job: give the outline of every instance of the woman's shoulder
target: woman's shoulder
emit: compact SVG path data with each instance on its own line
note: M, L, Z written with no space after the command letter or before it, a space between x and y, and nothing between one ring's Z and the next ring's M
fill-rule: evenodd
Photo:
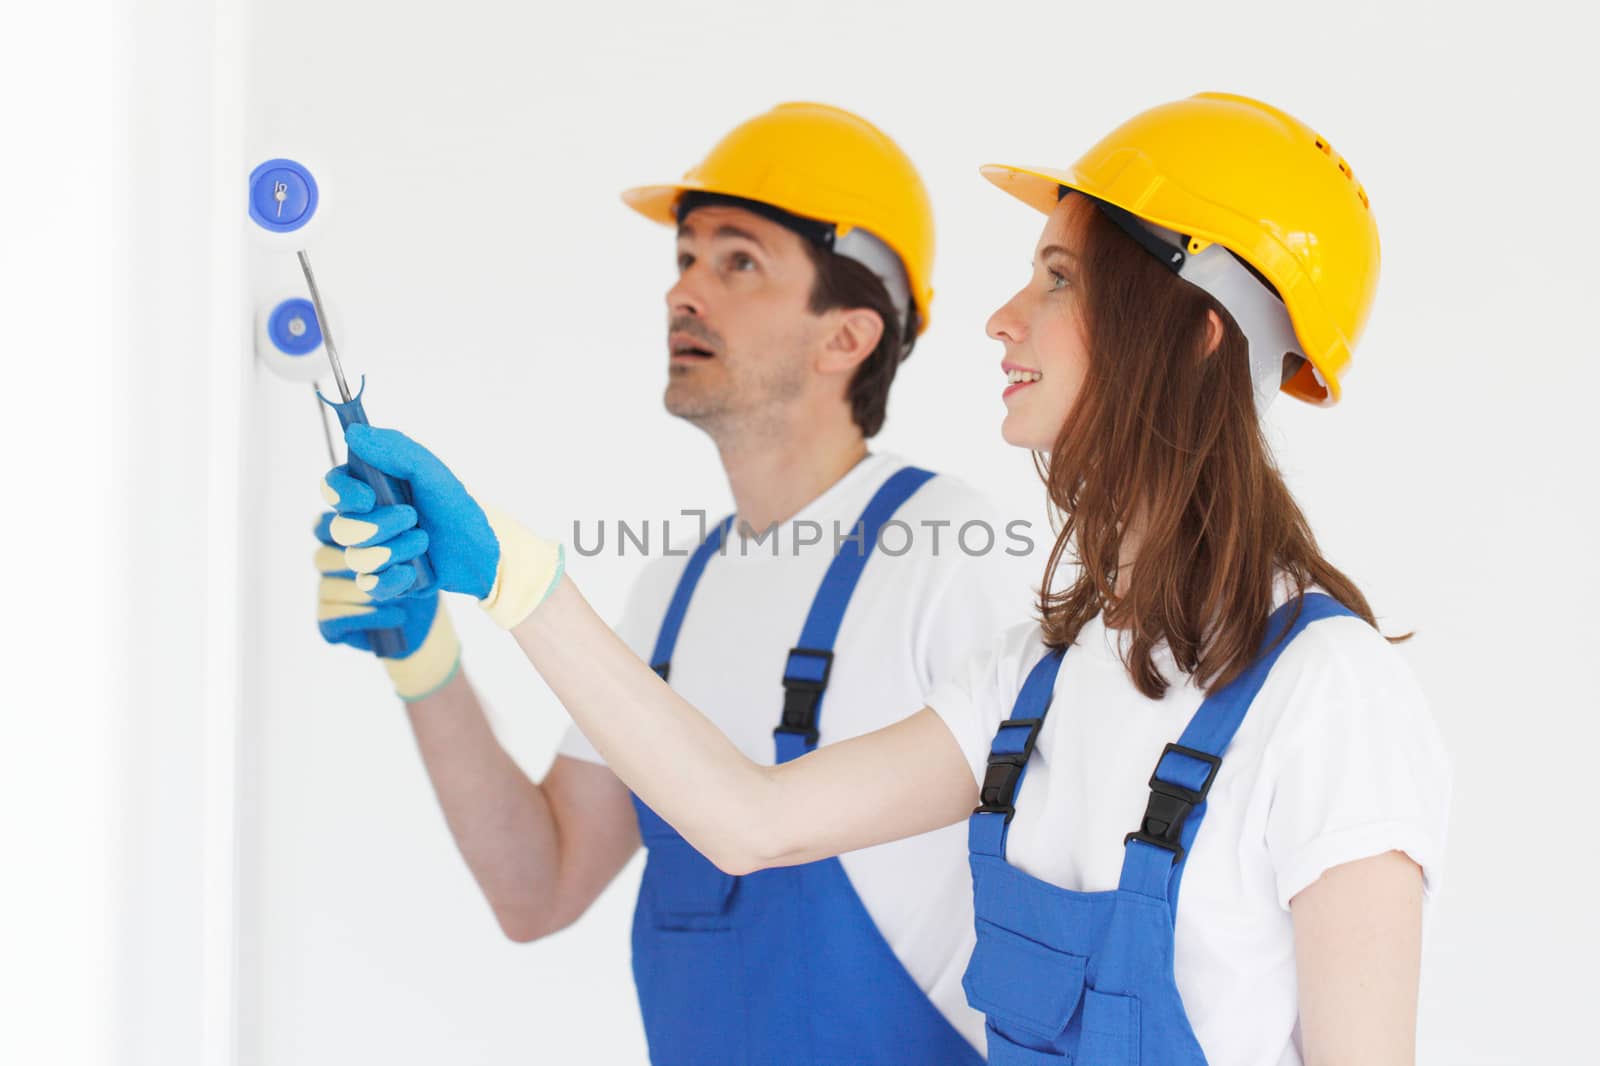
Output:
M1363 679L1407 680L1414 686L1415 682L1403 653L1379 630L1357 615L1343 611L1318 618L1307 624L1281 654L1278 666L1290 670L1342 678L1349 682L1359 682ZM1326 596L1319 590L1313 590L1312 595Z
M1425 735L1431 741L1438 739L1426 696L1401 647L1358 616L1341 613L1311 621L1281 652L1257 698L1263 703L1278 705L1281 715L1278 741L1284 742L1334 731L1377 734L1403 731Z

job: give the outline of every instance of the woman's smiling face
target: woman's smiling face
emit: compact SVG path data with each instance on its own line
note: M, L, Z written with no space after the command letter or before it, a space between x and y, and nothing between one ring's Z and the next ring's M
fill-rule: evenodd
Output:
M1079 259L1084 215L1094 208L1084 196L1066 196L1049 215L1035 250L1030 281L990 317L985 332L1005 345L1002 369L1009 377L1002 397L1007 411L1001 427L1004 439L1011 445L1049 453L1082 388L1089 368L1089 348L1081 296Z

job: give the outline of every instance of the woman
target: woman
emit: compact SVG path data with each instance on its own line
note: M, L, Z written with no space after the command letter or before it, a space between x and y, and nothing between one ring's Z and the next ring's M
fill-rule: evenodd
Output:
M374 601L404 595L410 569L393 566L427 547L442 589L472 593L513 635L614 771L700 851L730 874L814 860L968 819L979 939L964 982L970 1002L987 1014L990 1061L998 1064L1410 1062L1413 1054L1423 891L1437 880L1450 773L1418 690L1355 585L1324 558L1269 456L1257 418L1279 389L1311 402L1333 404L1377 284L1378 238L1363 188L1327 142L1295 119L1247 98L1208 93L1136 115L1064 172L987 166L987 178L1047 215L1028 283L989 320L988 333L1005 347L1005 440L1037 453L1051 502L1065 517L1041 586L1040 623L1020 626L931 692L927 707L896 725L772 768L749 761L610 632L561 573L559 549L479 507L437 458L396 432L352 426L347 438L354 455L411 483L417 508L369 512L372 495L337 470L326 481L342 515L332 530ZM1069 552L1081 567L1059 591L1053 579Z

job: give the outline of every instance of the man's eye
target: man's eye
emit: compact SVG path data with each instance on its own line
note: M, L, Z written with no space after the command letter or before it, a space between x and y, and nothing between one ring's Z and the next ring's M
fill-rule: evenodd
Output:
M694 258L691 254L684 252L677 255L677 266L680 273L685 271L694 263Z
M746 253L736 252L729 255L728 264L730 269L741 272L753 269L757 266L756 261Z

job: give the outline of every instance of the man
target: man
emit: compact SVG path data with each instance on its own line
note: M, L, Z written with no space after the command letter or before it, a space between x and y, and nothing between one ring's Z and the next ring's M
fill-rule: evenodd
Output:
M998 548L976 556L958 545L964 523L993 520L993 510L970 489L866 448L883 423L890 384L928 318L934 228L926 192L910 161L886 136L855 115L819 104L785 104L734 129L679 183L628 190L623 199L646 217L677 227L678 279L668 293L668 411L706 431L716 445L738 508L686 560L681 552L652 560L633 589L618 630L632 648L752 757L769 763L888 725L919 708L937 672L957 666L969 649L1022 614L1028 591ZM374 570L352 550L324 557L323 634L365 648L377 623L404 628L411 654L387 660L453 834L507 936L526 942L559 930L581 915L643 842L650 850L634 921L634 971L653 1063L980 1064L983 1019L966 1005L959 981L974 939L964 831L958 827L816 863L736 877L720 872L623 786L575 729L542 783L532 784L499 746L463 673L448 616L424 595L371 610L343 568ZM334 474L330 500L363 490Z

